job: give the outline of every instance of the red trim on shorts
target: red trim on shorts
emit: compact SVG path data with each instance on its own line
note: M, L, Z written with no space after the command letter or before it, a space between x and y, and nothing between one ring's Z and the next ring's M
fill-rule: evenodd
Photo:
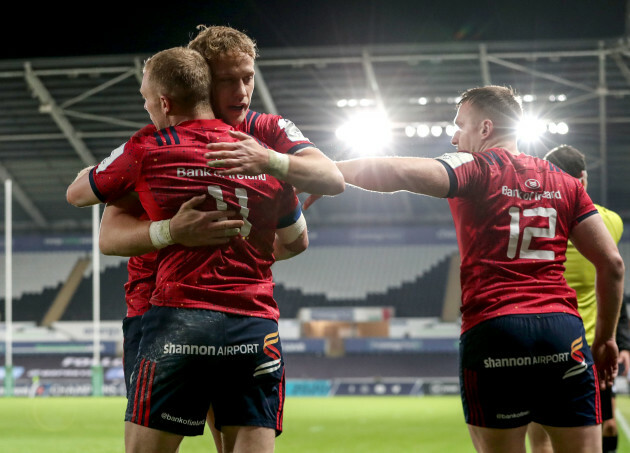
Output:
M466 400L467 398L470 420L470 424L478 426L485 426L485 421L478 397L478 377L476 372L472 370L464 370L464 377Z
M281 381L278 387L279 389L279 405L277 413L276 430L282 431L283 417L283 410L285 394L284 395L285 377L285 373L283 368L283 371Z
M603 424L603 417L602 413L601 400L599 380L597 370L594 364L592 365L595 384L595 389L596 393L595 398L596 420L597 424Z
M133 411L131 418L131 422L148 427L151 404L152 385L154 378L156 364L146 359L142 359L139 368L139 373L136 379L136 391L134 396Z
M146 377L147 375L147 369L150 364L148 360L143 360L143 364L141 367L142 370L141 375L142 389L141 391L138 410L139 416L138 420L136 422L145 426L147 426L147 423L143 416L144 414L145 397L146 393L147 381Z
M149 381L149 387L146 396L146 400L144 420L144 425L148 427L151 404L152 386L154 378L155 371L156 365L155 363L151 363L151 369Z
M136 378L136 387L135 391L133 407L134 407L131 419L131 421L135 423L137 419L136 420L137 414L137 408L139 392L139 384L141 376L141 374L139 374ZM141 363L139 367L139 373L142 373L143 366L146 359L142 359Z

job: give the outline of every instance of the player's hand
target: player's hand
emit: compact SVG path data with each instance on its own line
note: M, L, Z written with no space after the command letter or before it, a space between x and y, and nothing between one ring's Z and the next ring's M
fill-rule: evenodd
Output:
M206 195L200 195L192 198L183 204L175 215L171 220L170 225L171 236L175 243L190 247L220 245L229 242L232 238L240 233L240 229L244 223L242 220L228 220L227 217L234 216L236 212L230 211L202 211L195 208L203 203L206 199Z
M617 345L613 338L603 342L599 342L596 338L591 348L595 365L597 370L600 381L600 387L604 389L613 385L618 372L618 361L619 353Z
M267 149L262 146L252 137L244 133L237 131L229 131L230 135L239 140L236 142L220 142L207 144L206 148L211 151L204 154L204 156L208 160L207 165L212 168L223 168L215 172L219 175L228 175L241 174L251 176L255 176L269 172L269 155Z
M618 359L620 375L624 376L628 376L628 374L630 366L630 351L626 350L621 350L619 353L619 361Z

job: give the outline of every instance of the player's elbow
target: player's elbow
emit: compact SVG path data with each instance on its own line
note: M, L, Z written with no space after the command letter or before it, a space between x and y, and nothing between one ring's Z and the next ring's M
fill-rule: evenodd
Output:
M616 251L613 253L608 253L605 260L600 263L596 263L595 266L598 274L605 275L610 284L623 284L623 281L625 273L625 265L623 259L619 253Z
M89 180L89 167L83 170L68 187L66 193L66 198L69 203L77 207L85 207L100 203L100 200L94 191Z
M67 190L66 193L66 199L68 203L76 207L81 207L85 206L82 202L80 195L77 190L72 186L74 185L70 185Z
M623 259L619 253L616 253L611 259L610 268L611 266L611 271L616 278L620 280L623 280L625 273L625 265Z
M99 236L99 247L100 251L103 255L110 256L121 256L114 246L112 245L113 243L101 229Z
M284 244L284 247L291 252L294 256L306 251L309 245L309 241L307 232L308 231L304 230L297 239L292 242L288 244Z
M337 178L336 177L332 185L331 186L331 190L333 192L328 195L336 195L340 194L345 191L346 186L345 181L343 176L340 171Z
M333 164L330 169L326 178L322 178L323 181L326 181L325 186L320 194L323 195L334 196L340 194L345 191L346 183L344 177L340 170L339 170L335 164Z

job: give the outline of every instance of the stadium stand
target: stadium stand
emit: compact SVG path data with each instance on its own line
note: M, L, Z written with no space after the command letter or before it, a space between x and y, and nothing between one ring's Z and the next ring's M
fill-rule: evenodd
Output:
M299 308L318 307L337 307L341 306L358 307L378 307L393 306L395 317L439 317L441 313L448 267L450 256L443 256L438 262L410 281L397 282L401 277L400 271L407 272L409 263L403 259L398 263L392 263L390 275L383 276L395 277L394 282L383 277L375 282L364 275L360 279L350 277L349 272L355 272L360 276L365 269L360 266L363 261L358 260L355 267L345 274L345 285L344 298L331 297L327 285L326 275L315 273L310 281L310 285L319 284L320 293L309 293L309 288L303 290L287 287L286 275L280 270L276 279L277 283L274 294L278 301L282 317L296 318ZM291 281L291 286L295 286L296 282L305 281L296 279ZM339 290L333 290L332 295L339 295ZM333 264L336 254L330 257ZM318 258L324 260L324 255ZM282 270L292 268L288 266ZM355 297L348 297L351 293ZM322 261L321 267L325 266Z
M288 289L300 289L305 295L318 294L325 294L328 300L348 300L365 298L369 294L384 293L391 288L400 287L403 283L412 282L423 274L442 259L456 251L456 245L397 245L312 247L305 253L290 260L276 262L273 267L275 281Z

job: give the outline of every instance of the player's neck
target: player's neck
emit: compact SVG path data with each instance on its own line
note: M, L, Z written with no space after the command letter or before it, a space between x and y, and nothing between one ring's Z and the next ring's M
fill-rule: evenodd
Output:
M518 148L516 140L507 139L499 139L490 141L483 143L482 150L485 150L493 148L501 148L506 150L512 154L517 155L521 153Z
M201 120L216 119L215 115L211 109L199 109L199 110L182 114L173 115L169 116L169 126L176 126L186 121Z

